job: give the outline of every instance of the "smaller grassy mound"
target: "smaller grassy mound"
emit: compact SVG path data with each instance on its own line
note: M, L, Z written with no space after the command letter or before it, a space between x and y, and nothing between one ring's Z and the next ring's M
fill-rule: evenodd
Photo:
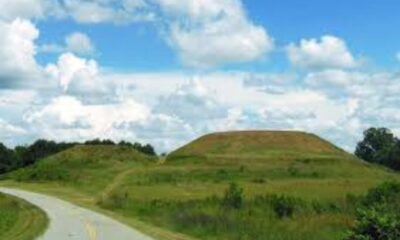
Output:
M46 216L44 212L22 200L4 194L0 194L0 239L9 240L30 240L34 239L40 235L45 229L47 225L48 221Z
M335 156L349 155L347 153L330 143L316 135L302 132L286 131L239 131L237 132L231 132L215 133L203 136L184 146L173 152L168 156L168 160L178 159L192 157L222 156L249 157L270 157L297 156L301 155L302 157L320 155Z
M142 166L155 161L155 158L141 153L136 150L129 147L113 146L94 146L80 145L43 159L34 165L27 168L18 170L9 176L17 181L34 182L56 182L76 186L88 192L94 193L104 189L116 176L128 169L137 166Z

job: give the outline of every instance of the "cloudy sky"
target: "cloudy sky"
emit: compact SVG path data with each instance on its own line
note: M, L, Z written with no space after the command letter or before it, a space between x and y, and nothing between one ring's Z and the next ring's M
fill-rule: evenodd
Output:
M147 142L155 145L159 151L168 151L200 135L215 131L250 129L295 129L316 133L350 151L361 137L363 130L371 126L385 126L400 134L400 71L400 33L399 2L394 0L356 0L352 1L318 0L103 0L0 0L0 141L12 146L29 143L38 138L66 141L102 138Z

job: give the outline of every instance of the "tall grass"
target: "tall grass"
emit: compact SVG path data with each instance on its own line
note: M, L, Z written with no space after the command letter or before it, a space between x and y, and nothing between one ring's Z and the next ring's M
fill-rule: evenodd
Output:
M250 239L254 240L263 239L306 239L310 240L333 239L342 239L352 220L344 212L348 207L334 203L318 203L306 201L302 199L288 196L271 194L267 195L259 195L250 199L245 197L239 187L235 184L230 186L222 197L214 196L203 199L179 201L156 199L149 201L136 200L126 192L114 192L98 202L102 207L126 214L131 214L136 217L156 225L198 237L202 239Z

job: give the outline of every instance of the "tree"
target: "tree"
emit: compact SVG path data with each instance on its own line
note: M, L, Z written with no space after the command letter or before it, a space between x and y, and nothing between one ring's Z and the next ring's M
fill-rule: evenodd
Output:
M388 128L370 128L364 132L364 139L360 142L358 144L356 148L355 155L364 160L370 162L384 165L392 168L398 165L400 149L400 145L399 141Z
M15 167L15 159L13 153L13 151L7 148L4 144L0 143L0 174L5 173L9 171L13 168Z
M149 144L146 144L146 145L142 147L141 151L146 154L154 156L156 155L154 148Z

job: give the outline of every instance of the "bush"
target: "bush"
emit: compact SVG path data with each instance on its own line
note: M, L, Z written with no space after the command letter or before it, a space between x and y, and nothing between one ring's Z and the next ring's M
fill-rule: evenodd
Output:
M383 209L377 208L371 208L373 209L360 210L357 215L357 221L356 225L353 229L345 239L348 240L395 240L400 239L400 224L399 217L392 213L387 212Z
M357 212L357 220L355 225L345 239L348 240L395 240L400 239L400 183L388 182L370 190L366 196L360 200Z
M400 202L400 183L392 182L386 182L375 188L370 190L366 196L362 201L365 206L372 205L376 204L391 203L393 204L396 200Z
M239 188L239 186L235 183L231 183L229 188L226 191L224 197L222 201L222 205L225 207L237 209L240 209L243 205L243 189Z
M292 217L296 210L299 209L300 205L300 201L296 198L285 196L278 196L274 195L272 196L271 197L271 203L272 207L278 218Z

